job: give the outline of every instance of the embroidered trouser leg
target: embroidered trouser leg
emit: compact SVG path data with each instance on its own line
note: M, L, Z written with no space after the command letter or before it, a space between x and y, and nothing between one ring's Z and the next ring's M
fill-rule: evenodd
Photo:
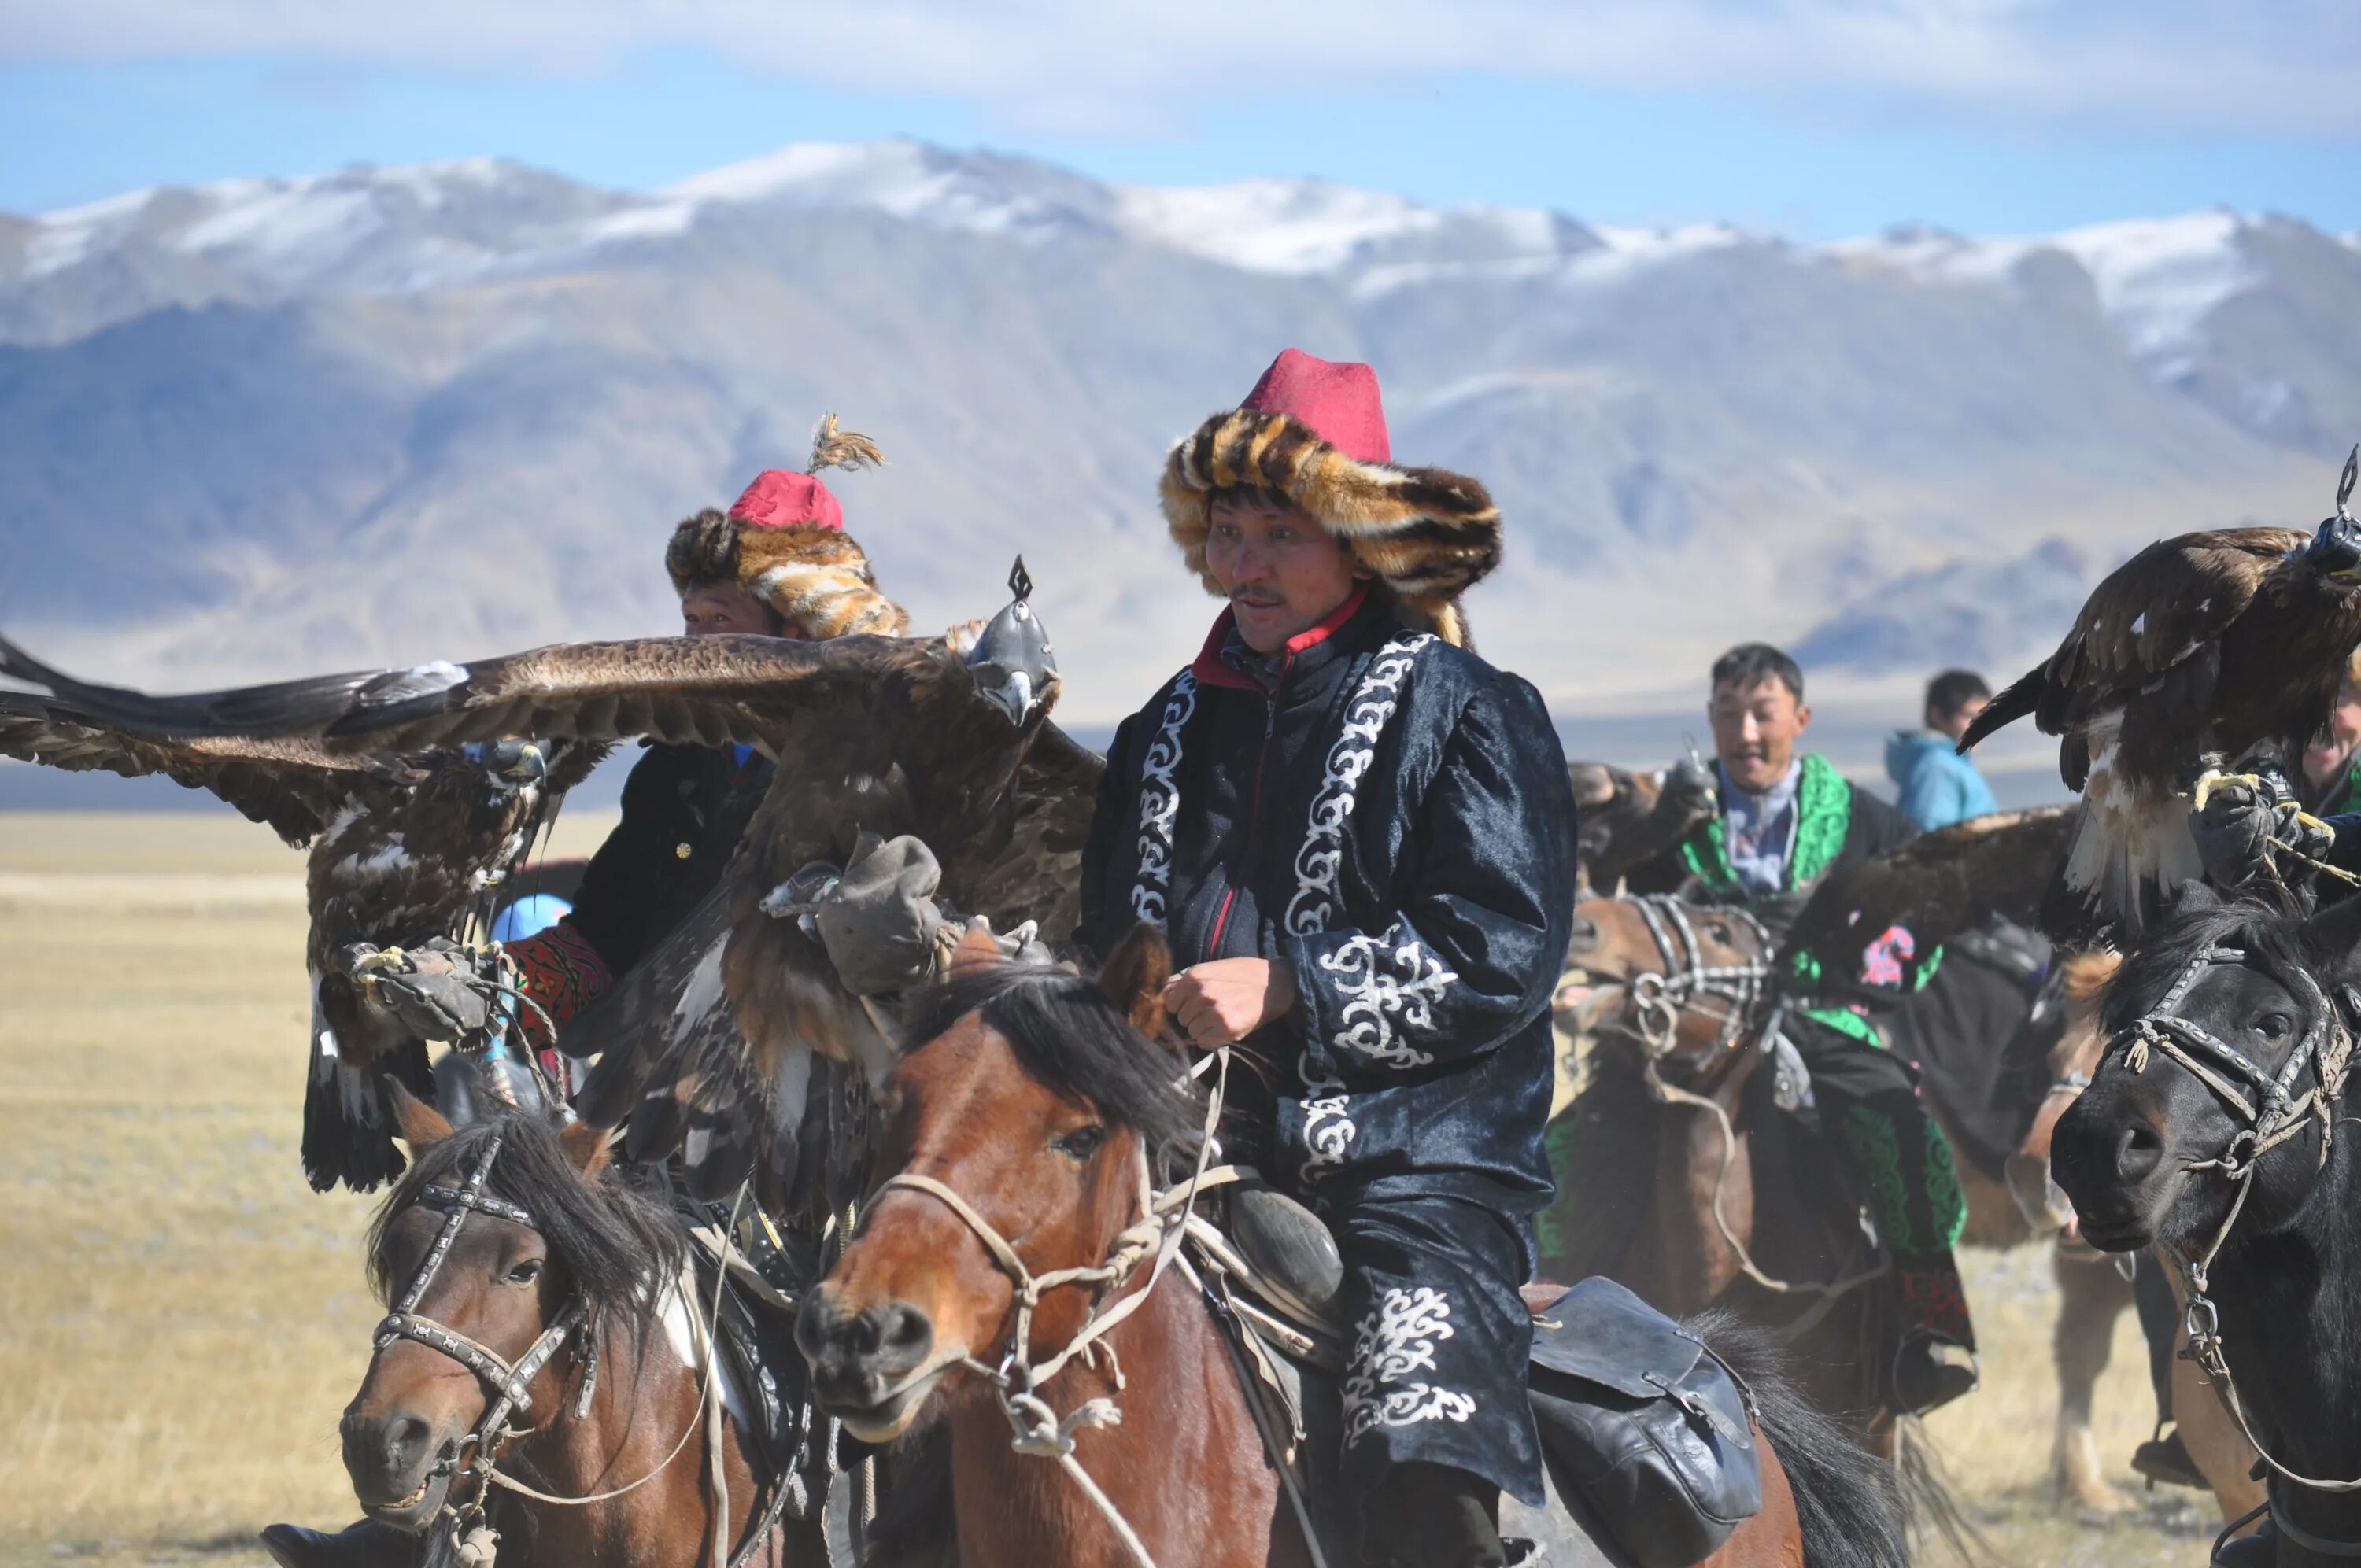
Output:
M1345 1265L1344 1317L1350 1337L1343 1393L1342 1483L1360 1519L1393 1468L1414 1462L1466 1472L1532 1504L1543 1499L1542 1459L1525 1387L1532 1322L1518 1291L1530 1270L1531 1248L1521 1222L1473 1202L1450 1197L1346 1198L1328 1211Z
M1878 1047L1808 1022L1790 1033L1810 1072L1822 1127L1841 1142L1862 1185L1897 1271L1904 1311L1914 1328L1932 1331L1971 1349L1973 1333L1952 1253L1967 1215L1949 1142L1927 1112L1909 1065Z

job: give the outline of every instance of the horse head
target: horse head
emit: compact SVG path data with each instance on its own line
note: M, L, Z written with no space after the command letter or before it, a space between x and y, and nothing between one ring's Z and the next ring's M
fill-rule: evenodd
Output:
M907 1431L938 1385L955 1399L997 1368L1040 1366L1076 1339L1098 1307L1127 1284L1138 1249L1126 1250L1161 1157L1197 1132L1198 1103L1183 1089L1184 1061L1161 1042L1169 961L1160 932L1145 925L1120 944L1097 978L1005 961L989 938L972 934L954 956L948 980L915 1009L908 1049L887 1083L877 1169L885 1178L835 1268L805 1303L796 1328L820 1404L863 1441L884 1442Z
M2341 1102L2361 968L2352 951L2361 938L2361 901L2349 901L2307 919L2290 908L2251 899L2224 904L2201 886L2191 887L2163 926L2124 961L2101 1014L2108 1042L2090 1085L2055 1127L2052 1168L2080 1215L2083 1235L2104 1250L2128 1251L2162 1242L2198 1260L2201 1274L2238 1223L2256 1235L2295 1224L2318 1189Z
M2004 1174L2012 1198L2037 1234L2073 1230L2078 1223L2072 1205L2051 1174L2052 1146L2058 1123L2091 1081L2108 1040L2100 1017L2106 992L2121 964L2121 956L2110 950L2071 955L2059 962L2058 1002L2062 1007L2059 1035L2044 1054L2049 1083L2019 1145L2005 1160Z
M374 1357L341 1422L343 1456L357 1498L370 1517L405 1530L424 1530L443 1510L454 1486L496 1458L511 1413L530 1411L540 1421L563 1400L566 1348L582 1355L600 1323L641 1321L680 1266L684 1235L655 1201L605 1178L606 1132L582 1124L560 1131L540 1119L508 1115L459 1128L397 1086L394 1107L413 1163L375 1217L368 1243L371 1280L391 1309L376 1332Z
M1567 964L1580 975L1560 987L1555 1004L1576 1031L1636 1048L1666 1077L1697 1084L1713 1077L1752 1036L1757 1004L1767 988L1773 953L1772 938L1762 924L1744 909L1693 904L1663 894L1586 899L1575 910Z

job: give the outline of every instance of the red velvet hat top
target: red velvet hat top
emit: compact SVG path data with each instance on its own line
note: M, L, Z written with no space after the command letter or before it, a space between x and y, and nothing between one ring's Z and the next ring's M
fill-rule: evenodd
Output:
M825 485L810 474L774 469L763 471L729 509L728 518L752 528L818 527L841 531L844 522L840 503Z
M1239 407L1255 411L1282 413L1306 426L1330 446L1362 463L1390 463L1389 442L1377 375L1368 364L1323 361L1290 346L1280 353Z

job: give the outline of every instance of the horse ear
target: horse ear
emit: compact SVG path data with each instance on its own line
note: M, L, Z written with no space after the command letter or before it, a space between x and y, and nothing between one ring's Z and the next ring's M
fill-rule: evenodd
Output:
M612 1149L609 1130L584 1122L577 1122L565 1127L559 1135L561 1147L568 1162L576 1168L586 1182L596 1181L608 1162Z
M972 921L950 956L946 967L946 975L950 978L960 978L1002 962L1005 957L983 919L978 918Z
M2353 894L2329 905L2306 920L2302 928L2306 946L2318 954L2328 971L2345 979L2361 978L2361 894Z
M1099 986L1141 1034L1153 1040L1162 1035L1166 1023L1165 987L1170 974L1170 957L1163 928L1150 921L1140 921L1119 943L1099 972Z
M413 1155L453 1135L453 1125L438 1110L420 1099L398 1080L387 1080L391 1106L400 1135L410 1146Z

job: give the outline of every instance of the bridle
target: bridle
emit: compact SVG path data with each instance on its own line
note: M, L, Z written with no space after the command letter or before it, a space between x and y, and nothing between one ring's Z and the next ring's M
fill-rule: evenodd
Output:
M2210 1271L2241 1214L2264 1155L2300 1135L2316 1119L2321 1132L2318 1168L2323 1168L2333 1147L2335 1106L2343 1091L2355 1043L2341 1013L2312 976L2299 967L2290 972L2313 1022L2274 1075L2178 1011L2200 978L2213 969L2246 966L2249 955L2242 948L2213 944L2188 960L2160 1000L2106 1048L2108 1057L2122 1049L2128 1070L2142 1074L2156 1053L2162 1053L2208 1089L2244 1124L2217 1157L2186 1166L2187 1171L2214 1170L2236 1188L2229 1211L2202 1255L2191 1260L2176 1248L2164 1249L2182 1273L2188 1292L2186 1324L2190 1343L2180 1354L2200 1365L2226 1409L2274 1475L2302 1488L2333 1494L2361 1493L2361 1479L2326 1480L2301 1475L2273 1457L2248 1423L2224 1354L2217 1307L2210 1297ZM2310 1535L2281 1516L2278 1527L2301 1546L2327 1556L2361 1557L2361 1543L2339 1542ZM2216 1544L2265 1511L2278 1512L2269 1500L2226 1529ZM2299 1094L2294 1085L2308 1071L2314 1080Z
M1828 1281L1795 1281L1773 1277L1758 1265L1723 1211L1739 1143L1730 1113L1711 1094L1696 1092L1664 1079L1662 1069L1677 1042L1679 1015L1692 1002L1709 997L1722 1003L1723 1019L1715 1051L1724 1057L1741 1046L1773 974L1772 938L1753 912L1737 905L1716 909L1715 915L1740 922L1752 937L1757 957L1737 964L1708 964L1685 902L1675 894L1623 894L1638 911L1658 950L1662 969L1637 972L1625 983L1639 1016L1633 1034L1643 1048L1643 1083L1656 1102L1700 1110L1715 1120L1721 1137L1719 1164L1709 1202L1710 1218L1745 1278L1773 1294L1817 1298L1810 1308L1774 1332L1789 1342L1814 1328L1843 1296L1887 1274L1891 1264L1882 1246L1870 1265Z
M374 1348L380 1353L400 1340L408 1338L460 1363L482 1382L489 1398L483 1416L467 1440L448 1456L437 1459L427 1472L427 1480L462 1474L472 1458L480 1459L487 1474L504 1445L519 1433L509 1424L510 1417L531 1409L530 1384L582 1324L586 1314L578 1299L570 1299L527 1351L512 1363L473 1338L417 1312L417 1305L440 1272L470 1214L479 1212L538 1232L538 1223L530 1211L482 1191L506 1136L496 1124L466 1183L457 1189L433 1183L421 1188L414 1206L445 1209L448 1214L423 1262L393 1308L374 1331ZM597 1366L593 1358L579 1403L585 1406Z
M2193 1303L2204 1299L2210 1269L2247 1201L2261 1157L2302 1134L2308 1122L2317 1120L2321 1134L2318 1168L2324 1168L2333 1145L2334 1107L2345 1084L2355 1041L2337 1010L2311 974L2299 968L2290 971L2312 1023L2274 1076L2178 1010L2199 980L2212 969L2246 966L2246 949L2217 945L2205 948L2185 964L2161 999L2107 1047L2109 1056L2120 1048L2132 1073L2143 1073L2154 1054L2163 1053L2206 1087L2245 1123L2218 1156L2186 1167L2190 1171L2215 1170L2237 1188L2231 1208L2204 1253L2189 1265ZM2308 1071L2314 1081L2299 1095L2293 1086Z
M1119 1425L1122 1414L1111 1398L1093 1398L1061 1419L1040 1394L1042 1387L1078 1358L1090 1365L1104 1357L1118 1393L1126 1387L1108 1333L1145 1305L1196 1223L1196 1200L1202 1191L1240 1179L1242 1168L1210 1163L1226 1089L1230 1047L1222 1046L1198 1064L1190 1078L1212 1063L1215 1071L1194 1168L1189 1180L1159 1191L1154 1188L1148 1151L1141 1146L1136 1158L1138 1219L1114 1237L1102 1262L1034 1273L1002 1233L955 1190L933 1177L904 1170L881 1182L869 1206L895 1189L922 1193L943 1205L970 1230L1013 1287L1012 1327L998 1366L964 1355L956 1364L991 1385L1010 1425L1015 1452L1056 1460L1105 1519L1139 1568L1157 1568L1153 1559L1126 1519L1074 1456L1074 1433L1086 1427ZM1048 1292L1086 1287L1093 1294L1086 1321L1062 1348L1038 1361L1029 1351L1033 1315ZM1115 1295L1152 1259L1145 1284L1126 1294Z
M497 1462L510 1442L535 1429L513 1427L510 1418L532 1409L529 1386L576 1332L583 1331L583 1377L571 1409L577 1420L588 1417L598 1377L598 1325L573 1294L529 1348L513 1364L475 1339L418 1312L416 1307L443 1267L470 1214L481 1212L538 1233L541 1227L531 1210L483 1192L504 1141L506 1131L496 1122L464 1186L423 1185L411 1206L446 1209L447 1216L414 1276L372 1337L378 1353L404 1338L438 1352L474 1372L489 1395L485 1415L450 1454L431 1464L422 1486L442 1476L474 1477L475 1488L464 1501L446 1501L462 1568L491 1568L499 1540L483 1517L493 1484L544 1504L577 1508L617 1499L652 1482L678 1458L701 1423L708 1431L714 1493L712 1562L722 1562L729 1527L726 1484L720 1465L720 1405L714 1387L718 1354L715 1335L728 1268L718 1267L711 1314L701 1323L697 1321L694 1266L685 1264L679 1288L704 1359L697 1406L667 1456L632 1483L585 1497L561 1497L540 1491L500 1471ZM781 1483L735 1553L727 1557L729 1568L745 1568L802 1487Z
M1739 1044L1772 976L1772 940L1765 927L1752 912L1735 905L1717 911L1718 916L1741 923L1754 939L1755 958L1735 964L1709 964L1684 901L1671 894L1637 894L1624 897L1639 913L1657 949L1661 968L1632 974L1626 985L1636 1016L1635 1034L1653 1065L1668 1058L1676 1044L1680 1014L1694 1003L1709 997L1722 1004L1722 1024L1715 1049L1728 1052Z

